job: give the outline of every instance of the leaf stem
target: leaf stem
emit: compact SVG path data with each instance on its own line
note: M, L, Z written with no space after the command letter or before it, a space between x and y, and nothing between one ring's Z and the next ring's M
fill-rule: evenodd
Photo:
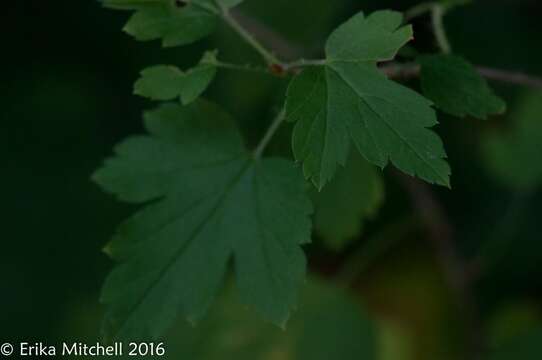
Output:
M311 66L322 66L326 64L326 60L324 59L315 60L299 59L299 60L292 62L284 64L284 67L286 71L292 70L293 69Z
M249 64L237 64L225 62L217 60L214 60L212 63L214 66L225 69L241 71L249 72L253 72L269 74L270 72L267 68L263 67L260 67Z
M431 10L433 31L439 48L444 54L448 54L452 52L452 49L446 33L443 19L445 14L445 8L440 4L434 4Z
M261 158L262 155L265 150L285 119L286 115L283 109L276 117L260 142L254 152L254 158L257 159Z
M433 2L426 2L416 5L409 9L404 12L405 21L409 21L413 19L424 15L431 12L435 6L439 6L443 8L444 12L447 12L452 9L456 7L468 4L472 2L472 0L449 0L445 3Z
M268 65L272 65L274 64L281 65L282 63L277 57L268 50L248 31L235 19L227 8L218 1L217 3L221 10L221 15L224 20L241 38L255 50L259 53Z
M434 6L434 3L430 2L424 2L426 3L421 3L409 9L404 12L404 18L407 22L413 19L423 15L430 12Z

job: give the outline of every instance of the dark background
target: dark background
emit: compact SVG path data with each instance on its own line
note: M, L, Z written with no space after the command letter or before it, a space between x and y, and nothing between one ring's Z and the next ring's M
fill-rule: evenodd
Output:
M17 0L2 3L0 57L3 64L0 94L0 136L2 224L0 320L0 341L33 340L47 342L97 340L103 308L97 303L101 284L112 265L101 250L119 222L134 210L104 194L90 180L90 175L110 153L113 145L128 135L142 131L140 113L153 104L132 94L132 85L140 70L146 66L163 63L186 67L195 64L205 49L220 48L222 58L236 62L259 61L258 57L228 30L218 31L215 37L188 47L161 49L158 42L138 43L120 31L128 14L102 9L97 1L86 0L54 1ZM506 126L507 116L500 116L487 121L451 118L441 115L438 130L446 145L453 171L453 191L436 189L457 230L457 237L464 257L474 256L484 242L491 240L491 229L506 220L516 239L505 260L478 284L477 294L484 316L491 320L506 303L528 313L527 319L538 319L538 301L541 288L542 239L539 227L542 199L540 192L531 194L521 213L512 219L507 218L508 204L517 194L499 184L486 171L479 153L480 137L488 128ZM510 1L481 0L450 13L445 20L454 50L474 63L542 75L542 3L536 0ZM328 32L357 11L387 8L404 11L416 1L246 0L241 10L258 18L304 48L307 56L317 56ZM209 95L237 116L250 143L262 132L280 100L286 81L258 76L221 72ZM396 286L398 269L412 269L412 282L416 283L434 268L426 246L419 242L398 245L379 265L374 278L384 284L389 283L397 294L408 294L417 287ZM398 214L409 214L409 203L387 171L387 203L379 219L370 229L384 225ZM434 50L427 17L415 21L416 47L427 51ZM513 110L516 99L528 90L515 86L492 84ZM428 280L430 284L415 296L414 307L425 308L429 297L438 292L439 280ZM318 267L321 252L316 244L311 249ZM379 300L379 285L366 290ZM394 312L410 313L412 309L404 305ZM408 253L410 261L401 260Z

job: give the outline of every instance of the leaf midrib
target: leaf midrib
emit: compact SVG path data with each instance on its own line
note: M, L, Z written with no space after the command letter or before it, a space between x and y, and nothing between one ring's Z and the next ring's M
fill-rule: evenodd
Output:
M338 76L354 93L379 119L381 119L384 124L404 143L405 143L420 160L427 165L440 181L443 181L445 184L449 182L441 176L434 166L423 157L399 132L383 117L376 111L373 108L365 99L362 95L369 96L371 95L360 94L355 88L342 74L331 67L328 67L330 70L335 72ZM424 127L422 128L426 131L429 131ZM389 154L387 157L389 158Z
M147 297L151 294L155 287L164 276L175 263L182 254L191 244L205 226L208 221L213 217L223 204L230 192L245 174L252 164L253 160L247 159L245 164L238 173L226 187L223 194L219 198L215 206L209 211L209 215L205 217L199 225L197 225L192 234L188 238L184 244L180 247L157 275L156 279L144 292L138 301L134 304L123 322L123 324L117 332L117 335L123 332L123 328L139 307L143 304Z

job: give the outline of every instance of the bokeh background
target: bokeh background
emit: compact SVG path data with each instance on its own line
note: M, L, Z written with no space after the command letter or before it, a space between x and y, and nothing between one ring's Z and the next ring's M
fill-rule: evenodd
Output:
M209 39L190 46L162 50L158 42L138 43L120 31L128 14L103 9L96 0L46 1L17 0L3 3L0 15L2 76L0 95L2 177L0 183L2 206L2 244L0 264L0 341L40 341L48 343L97 340L103 309L98 303L100 287L112 264L101 251L118 223L135 210L101 192L89 177L110 153L114 144L129 135L142 132L141 113L154 105L132 94L132 86L142 68L156 64L174 64L186 68L196 63L205 49L218 48L222 58L236 62L259 62L259 58L225 27ZM519 116L542 117L542 95L528 88L497 83L491 84L508 103L509 113L483 121L453 118L440 114L438 131L444 140L454 173L452 190L434 189L455 230L454 238L461 256L473 264L473 273L480 271L476 264L489 263L477 277L473 292L489 347L542 326L542 232L540 226L542 195L535 183L526 190L495 172L483 150L484 139L494 132L512 132ZM453 354L464 341L460 314L454 306L430 244L424 240L423 227L396 178L386 171L386 203L376 220L369 223L362 237L343 253L334 254L324 251L317 241L308 248L312 269L324 277L331 275L345 256L360 249L373 235L388 236L392 245L375 254L352 290L380 325L381 359L430 359L433 353ZM473 4L456 9L445 18L454 50L474 63L542 76L542 2L535 0L476 0ZM270 25L301 48L307 57L318 57L327 34L356 11L389 8L403 11L418 2L403 0L274 0L246 0L240 10ZM208 94L237 117L251 145L263 131L279 105L287 80L221 71ZM413 45L423 51L435 51L427 17L415 21L416 40ZM540 166L542 135L538 144L515 159L515 171ZM396 225L400 230L382 232Z

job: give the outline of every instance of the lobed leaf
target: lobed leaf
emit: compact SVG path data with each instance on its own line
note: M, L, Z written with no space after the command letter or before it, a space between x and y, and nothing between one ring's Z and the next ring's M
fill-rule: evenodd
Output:
M479 74L473 66L460 57L449 55L432 55L430 56L422 56L418 60L421 65L421 84L424 95L433 101L440 109L449 114L460 117L471 116L481 119L485 119L490 115L501 114L507 109L504 101L495 95L485 79Z
M310 222L311 204L305 192L303 179L288 161L280 159L254 160L243 146L240 135L231 118L211 103L199 101L187 107L169 104L146 114L145 122L150 135L130 138L115 148L116 155L94 174L94 180L106 190L126 202L148 205L120 226L114 240L107 246L107 252L119 263L106 280L102 294L102 301L108 308L104 330L109 339L157 339L171 324L179 312L194 323L203 316L222 284L229 262L233 261L239 293L243 302L252 306L267 320L283 327L295 302L297 291L305 276L305 258L300 246L310 241Z
M211 34L214 30L221 12L221 6L228 8L240 4L243 0L103 0L103 5L108 8L120 10L136 10L124 27L124 31L140 41L161 40L164 47L170 47L189 44L199 40Z
M297 122L293 136L293 149L296 160L302 162L305 175L319 190L331 180L339 165L345 165L351 141L368 161L383 168L390 162L407 174L417 176L429 182L449 186L450 167L445 160L446 154L441 140L435 133L428 129L438 123L431 102L415 92L386 78L377 68L377 62L392 59L403 44L412 38L411 26L400 27L403 15L389 11L379 11L367 17L361 12L338 28L330 37L326 46L327 57L324 65L311 67L303 71L292 80L287 92L286 113L289 120Z
M217 51L206 53L198 65L186 72L184 72L174 66L163 65L153 66L142 71L140 79L134 84L134 93L152 100L172 100L179 97L184 105L188 105L197 99L207 88L213 80L217 71L215 63Z

